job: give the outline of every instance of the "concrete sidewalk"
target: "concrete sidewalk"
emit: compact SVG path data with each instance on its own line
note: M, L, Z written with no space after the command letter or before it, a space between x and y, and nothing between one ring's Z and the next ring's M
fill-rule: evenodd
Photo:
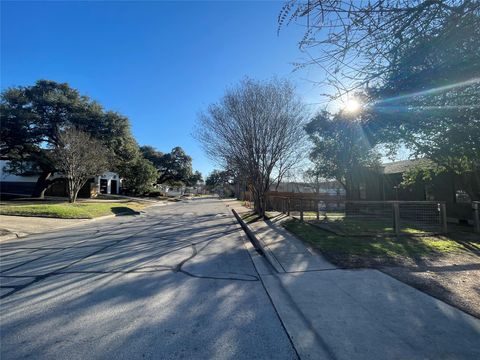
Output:
M271 255L274 260L276 270L280 273L287 273L307 271L314 271L335 269L338 268L326 260L312 249L293 236L281 226L282 221L288 218L284 215L280 214L270 221L258 221L249 225L263 246L265 252Z
M0 215L0 228L6 232L2 235L0 235L0 242L11 239L35 234L39 234L52 231L66 227L75 226L91 220L89 219L62 219L58 218L36 217L13 216L7 215Z
M336 268L281 227L279 223L259 221L248 225L274 260L273 266L276 271L261 273L261 279L301 358L308 359L480 359L480 320L376 270L369 269L357 270L345 270ZM237 202L227 205L243 212L247 211ZM259 268L263 269L258 256L253 258Z

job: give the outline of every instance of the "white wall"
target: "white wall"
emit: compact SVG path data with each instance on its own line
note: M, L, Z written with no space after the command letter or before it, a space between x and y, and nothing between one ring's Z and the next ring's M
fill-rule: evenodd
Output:
M107 180L107 194L111 194L112 179L117 181L117 189L116 193L119 194L120 183L120 179L118 174L114 172L107 172L98 177L97 176L95 180L98 187L98 191L100 191L100 180L102 179Z

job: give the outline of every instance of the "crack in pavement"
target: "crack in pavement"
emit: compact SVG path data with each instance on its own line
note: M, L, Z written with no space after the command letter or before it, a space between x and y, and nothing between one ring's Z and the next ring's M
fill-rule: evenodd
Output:
M179 272L191 277L195 278L206 279L222 280L245 281L259 281L259 278L257 276L249 274L236 274L241 275L247 277L247 279L245 278L236 277L228 276L229 277L218 276L200 275L194 274L183 269L182 268L186 263L194 258L212 242L220 238L218 238L209 240L204 247L197 251L196 245L199 243L191 243L192 249L192 254L188 257L177 264L176 266L172 267L172 272Z
M0 295L1 300L16 293L36 283L55 275L74 273L93 273L91 274L116 273L126 274L131 273L147 273L152 271L141 271L141 268L134 268L129 270L121 271L64 271L68 268L90 257L98 254L109 248L119 244L137 235L163 223L176 215L172 215L167 218L163 218L161 222L157 222L141 230L122 239L116 240L112 240L112 243L106 245L93 252L86 255L60 268L46 274L26 276L16 276L19 277L30 277L34 279L30 282L25 284L13 286L0 286L2 288L13 289L12 291L5 294ZM235 228L228 229L220 232L221 236L218 233L210 235L207 239L199 242L189 244L166 253L172 253L190 246L192 247L192 254L174 266L156 265L156 267L164 267L164 269L156 270L155 271L171 271L175 273L181 273L187 276L200 279L240 281L260 281L257 276L250 274L236 274L244 277L232 276L226 276L204 275L194 274L181 268L214 241L219 239L223 236L240 230ZM74 246L72 247L61 248L57 251L51 252L40 257L2 271L2 273L9 271L45 257L62 251L68 249L72 249L80 246ZM200 250L197 250L196 245L207 242ZM93 239L97 239L103 236L112 235L103 233L103 234ZM82 244L92 239L88 239L77 244ZM9 275L0 275L4 277ZM213 236L213 239L208 239ZM95 232L98 234L99 230ZM43 248L36 248L39 250Z
M141 233L150 229L155 226L157 226L166 220L173 216L172 215L160 222L155 223L141 230L122 239L116 240L110 244L104 246L99 249L76 260L60 268L46 274L31 276L35 278L31 282L13 287L8 287L14 289L10 292L5 294L0 295L0 300L10 296L28 287L52 276L68 268L73 265L99 253L107 249L131 238ZM74 246L69 248L75 248ZM51 255L52 253L48 254ZM17 268L18 266L14 267Z

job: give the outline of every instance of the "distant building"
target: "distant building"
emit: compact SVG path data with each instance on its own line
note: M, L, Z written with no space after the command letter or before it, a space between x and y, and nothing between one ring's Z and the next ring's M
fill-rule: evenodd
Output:
M303 182L281 182L277 188L276 183L270 187L270 191L286 192L293 193L315 193L317 189L317 185ZM338 181L334 180L330 180L328 181L323 181L318 184L318 188L319 193L323 194L334 195L338 195L345 196L345 189Z
M472 217L471 199L464 187L466 181L460 181L457 175L450 173L444 173L434 176L431 181L427 181L419 180L414 184L410 186L404 186L401 184L403 180L403 174L414 167L432 165L431 161L424 159L414 159L383 164L377 169L363 169L357 172L354 177L354 184L352 184L352 192L348 197L353 200L368 200L372 201L376 200L385 201L393 200L408 201L442 201L446 203L447 209L447 215L450 221L470 221ZM466 177L467 185L475 191L480 197L480 169Z
M24 175L15 175L5 171L9 161L0 160L0 193L5 194L9 194L29 196L33 193L38 177L27 173ZM121 180L117 173L108 171L101 175L91 179L87 182L79 192L79 196L84 197L94 197L98 194L120 194ZM60 179L51 185L47 190L45 194L49 196L67 196L67 185L65 180L61 174L55 174L51 179Z

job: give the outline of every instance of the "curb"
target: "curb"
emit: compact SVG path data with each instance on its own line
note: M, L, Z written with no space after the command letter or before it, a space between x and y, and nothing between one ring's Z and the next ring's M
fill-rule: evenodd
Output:
M30 234L22 233L14 233L16 232L8 234L1 236L0 237L0 243L1 243L8 240L20 238L24 237L29 235Z
M86 220L90 222L92 222L105 219L112 218L119 216L135 215L139 215L142 213L139 211L134 211L133 213L131 212L122 212L115 214L107 215L93 218L89 218L83 219L81 220Z
M61 226L55 228L48 231L36 233L29 233L13 232L0 237L0 243L10 240L24 238L30 236L45 234L54 231L68 228L72 228L84 224L116 217L118 216L139 215L144 211L137 211L133 214L129 212L124 212L116 214L112 214L94 218L87 218L65 219L68 220L78 220L78 223ZM167 206L171 204L168 202L162 202L146 206L144 209L149 208L155 206ZM28 217L36 217L34 216L25 216ZM18 216L17 214L13 216Z
M254 247L256 251L262 255L265 258L275 271L277 273L283 273L281 266L271 253L271 252L255 234L245 222L241 218L236 211L232 208L231 210L237 220L247 235Z
M254 234L234 209L231 209L232 212L237 220L240 224L242 228L246 233L253 245L256 251L260 253L263 256L265 256L265 253L259 241Z

